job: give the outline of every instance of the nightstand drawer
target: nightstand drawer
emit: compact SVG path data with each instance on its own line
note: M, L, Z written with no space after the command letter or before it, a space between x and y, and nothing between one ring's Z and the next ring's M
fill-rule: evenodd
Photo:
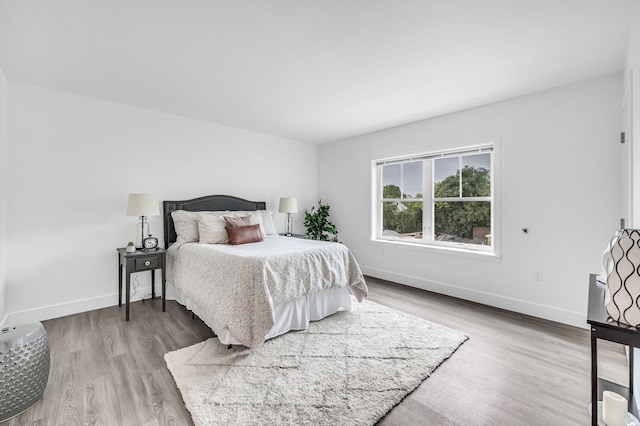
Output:
M135 259L135 269L137 270L154 269L159 267L158 256L153 256L155 257L147 257L139 259Z

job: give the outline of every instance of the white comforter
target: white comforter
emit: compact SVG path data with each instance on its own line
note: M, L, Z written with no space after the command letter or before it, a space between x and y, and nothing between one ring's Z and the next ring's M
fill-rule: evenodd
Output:
M302 295L332 288L348 286L359 302L367 295L367 288L361 271L351 252L342 244L275 236L271 236L261 242L234 246L221 244L212 245L195 243L175 244L169 248L167 259L167 281L177 287L196 303L200 311L207 316L207 323L214 324L217 331L226 328L242 345L253 347L261 345L274 324L274 305L294 299Z

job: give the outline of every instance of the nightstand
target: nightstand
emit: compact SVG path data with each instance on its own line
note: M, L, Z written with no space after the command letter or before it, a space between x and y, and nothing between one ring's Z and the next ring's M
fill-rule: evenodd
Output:
M166 284L165 277L166 255L166 250L159 248L155 250L147 252L139 250L132 253L127 253L125 248L118 248L118 273L119 281L118 306L122 305L122 280L123 269L126 277L125 298L125 315L126 321L129 321L130 311L130 294L131 274L138 272L151 271L151 284L152 288L151 297L155 300L155 271L161 269L162 299L162 311L164 312L166 308Z
M307 236L304 234L293 234L288 237L303 239L307 239ZM281 232L280 236L287 236L286 234L282 233Z

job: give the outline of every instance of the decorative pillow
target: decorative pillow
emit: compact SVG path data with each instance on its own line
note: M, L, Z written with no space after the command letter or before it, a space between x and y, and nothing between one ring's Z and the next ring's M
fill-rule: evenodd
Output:
M232 227L237 226L244 226L251 225L251 217L252 216L249 215L245 216L238 217L232 216L224 216L224 220L226 221L226 226Z
M199 236L199 242L209 244L224 244L228 243L228 238L226 230L225 231L226 222L223 216L198 213L197 216L197 221Z
M258 224L260 225L260 229L263 239L266 238L266 233L263 226L262 217L263 219L262 211L234 211L233 214L234 217L243 217L250 216L250 225Z
M254 224L254 225L226 227L225 228L228 235L229 244L236 245L257 242L263 241L262 233L261 233L259 224Z
M270 235L278 235L278 233L274 226L272 216L272 212L268 210L258 210L256 211L237 211L233 212L233 216L245 216L247 215L260 216L262 223L262 227L265 236Z
M197 220L198 215L217 216L222 216L230 213L227 211L212 211L194 212L182 210L178 210L171 213L172 218L174 222L174 226L177 235L176 242L183 243L194 242L199 241L199 233Z
M196 217L196 213L182 210L172 211L171 215L174 223L174 227L177 235L177 242L184 243L198 241L199 235Z
M267 236L268 235L278 235L278 233L274 225L272 216L272 212L268 210L261 210L263 211L258 211L262 213L262 220L263 228Z

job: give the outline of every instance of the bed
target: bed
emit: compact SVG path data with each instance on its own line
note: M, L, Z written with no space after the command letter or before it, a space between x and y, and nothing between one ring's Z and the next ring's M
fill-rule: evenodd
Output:
M317 321L340 310L349 310L367 296L368 290L358 264L350 251L342 244L279 236L265 202L257 202L226 195L214 195L188 200L163 202L165 244L167 248L167 285L177 301L202 319L225 345L260 346L267 340L292 330L305 330L311 321ZM226 220L231 216L243 221L251 219L251 225L241 229L255 228L261 233L262 241L234 245L227 243L209 244L220 241L219 226L213 231L206 225Z

